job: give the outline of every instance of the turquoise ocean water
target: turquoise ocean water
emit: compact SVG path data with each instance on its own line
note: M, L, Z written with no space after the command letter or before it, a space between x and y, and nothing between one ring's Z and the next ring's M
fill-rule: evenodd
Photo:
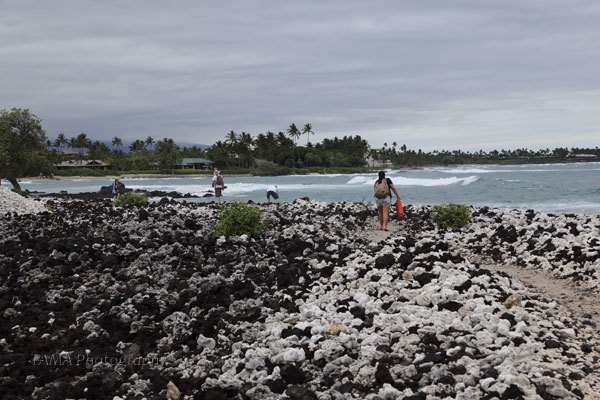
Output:
M405 204L432 205L451 202L471 205L526 209L552 213L600 213L600 162L557 164L465 166L444 168L430 168L400 171L388 170L386 175L391 178ZM266 200L266 185L278 185L282 201L292 201L296 198L307 196L313 200L330 202L347 201L352 202L373 201L373 184L377 176L373 174L338 174L268 177L225 177L224 201L236 200L262 202ZM174 177L170 178L139 178L121 180L127 187L152 190L173 191L203 195L211 188L211 177ZM73 179L63 178L57 181L22 181L22 187L33 191L56 192L64 190L68 192L98 191L100 186L111 184L111 179ZM214 201L213 197L192 201Z

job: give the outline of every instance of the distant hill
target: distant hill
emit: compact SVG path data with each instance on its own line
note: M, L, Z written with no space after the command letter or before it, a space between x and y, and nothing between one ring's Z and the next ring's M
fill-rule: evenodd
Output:
M212 145L200 144L188 142L181 142L177 141L176 144L180 147L191 147L195 146L202 149L206 149L212 147Z

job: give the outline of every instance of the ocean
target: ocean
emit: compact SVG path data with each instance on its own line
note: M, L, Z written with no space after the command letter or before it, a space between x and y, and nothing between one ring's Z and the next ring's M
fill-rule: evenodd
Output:
M441 167L405 170L387 170L387 177L391 178L405 204L434 205L445 203L452 203L539 211L549 213L577 213L600 214L600 163L596 162L562 164L494 165L474 165L445 168ZM350 202L373 201L373 184L377 177L377 173L367 174L344 174L298 175L274 177L225 176L224 202L236 200L262 202L266 201L266 185L277 185L283 202L306 196L313 200L329 202ZM172 191L202 195L211 189L211 176L200 177L146 178L121 179L127 188L137 189ZM33 191L54 192L65 190L73 193L99 190L100 186L110 184L112 179L76 179L62 178L56 181L22 181L22 188ZM188 201L215 201L213 197L187 200Z

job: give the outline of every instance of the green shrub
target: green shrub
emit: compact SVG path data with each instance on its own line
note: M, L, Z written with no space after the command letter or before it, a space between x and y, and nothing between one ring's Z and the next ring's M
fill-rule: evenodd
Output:
M455 228L460 228L466 225L471 220L471 214L468 206L450 203L452 204L445 204L438 206L434 206L430 215L431 220L442 229Z
M125 193L118 198L114 203L114 205L120 207L124 207L143 206L148 204L148 199L144 196L139 194L133 193Z
M276 168L254 169L251 170L250 173L255 176L277 176L288 175L292 173L292 169L285 167L276 167Z
M258 208L254 205L236 201L225 205L221 209L218 216L219 220L215 228L214 236L240 236L245 234L251 237L258 237L269 229L267 224L262 221L262 214Z

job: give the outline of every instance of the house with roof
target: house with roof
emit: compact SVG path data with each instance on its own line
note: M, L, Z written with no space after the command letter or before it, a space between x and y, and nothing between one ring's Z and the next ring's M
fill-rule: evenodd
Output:
M57 170L63 170L75 168L82 168L100 170L105 170L113 168L110 163L105 162L101 160L67 160L69 161L64 161L56 165Z
M175 168L180 169L212 169L214 165L214 162L203 158L183 158L180 164L176 165Z

